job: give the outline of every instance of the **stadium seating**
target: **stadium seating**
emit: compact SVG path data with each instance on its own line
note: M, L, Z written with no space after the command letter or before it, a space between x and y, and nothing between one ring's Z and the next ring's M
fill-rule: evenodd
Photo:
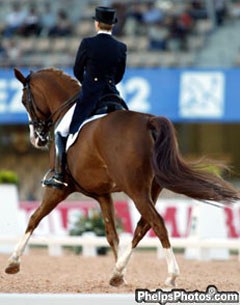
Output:
M82 38L94 34L94 30L93 23L90 17L97 3L96 1L81 1L81 6L77 0L68 1L66 6L66 1L51 1L52 10L56 13L59 8L64 8L69 16L74 26L74 32L71 36L65 37L47 37L44 31L39 37L16 37L17 41L17 47L21 55L19 62L20 66L29 66L44 67L48 66L67 67L72 66L77 49ZM195 55L205 44L206 39L213 27L210 20L196 20L195 29L187 38L187 48L184 52L184 55L179 54L179 46L174 41L170 42L169 49L164 52L161 50L151 50L149 44L149 39L147 33L147 28L143 27L143 35L135 36L123 34L120 38L128 45L129 56L128 61L129 66L143 66L160 67L165 66L167 67L175 65L181 67L185 65L190 66L194 64ZM3 28L6 14L9 12L13 1L3 0L1 4L0 20L2 20L0 28ZM13 66L15 63L13 59L8 57L1 61L0 66ZM34 2L40 14L43 10L44 0L39 0ZM7 49L12 38L3 38L3 46ZM178 12L182 6L176 3L176 8ZM31 4L30 1L25 1L25 8ZM78 7L80 10L73 10L72 7Z

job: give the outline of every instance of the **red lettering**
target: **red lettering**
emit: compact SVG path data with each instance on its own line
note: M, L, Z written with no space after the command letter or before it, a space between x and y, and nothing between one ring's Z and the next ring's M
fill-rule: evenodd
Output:
M120 222L123 228L122 228L124 232L131 233L132 233L132 221L131 219L129 207L127 202L115 202L116 216Z
M162 216L164 219L165 223L168 228L170 228L169 232L172 237L179 237L181 236L178 229L177 222L177 208L175 207L167 207L164 214L162 212ZM151 229L150 234L150 236L156 236L154 232Z
M228 231L228 237L235 238L239 237L239 236L235 227L234 223L233 219L234 221L234 213L233 209L227 208L225 208L224 211L225 211L226 219L226 223Z

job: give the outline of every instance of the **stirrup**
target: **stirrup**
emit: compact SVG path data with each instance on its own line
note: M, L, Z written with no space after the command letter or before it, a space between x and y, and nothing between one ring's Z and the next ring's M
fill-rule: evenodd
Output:
M43 179L41 182L43 187L52 187L58 189L62 189L69 186L68 185L67 183L60 180L58 178L54 176L50 177L52 178L47 179Z

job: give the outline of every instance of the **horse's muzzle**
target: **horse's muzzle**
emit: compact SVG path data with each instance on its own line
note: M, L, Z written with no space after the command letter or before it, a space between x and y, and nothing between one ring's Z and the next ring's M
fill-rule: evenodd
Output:
M49 140L48 138L41 138L37 136L32 136L31 138L30 136L30 141L33 146L39 149L43 149L47 148Z

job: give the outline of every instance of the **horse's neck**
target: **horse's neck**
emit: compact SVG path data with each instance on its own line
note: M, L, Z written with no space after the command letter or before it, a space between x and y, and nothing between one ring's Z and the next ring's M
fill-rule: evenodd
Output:
M77 87L71 89L71 87L66 88L66 86L61 86L59 83L59 86L55 87L54 94L55 95L52 95L48 94L48 88L46 89L47 93L46 95L48 99L48 104L51 112L55 112L58 108L63 106L67 101L72 99L72 97L76 96L80 91L80 86L79 88L75 88Z
M49 110L52 115L55 113L63 115L70 107L65 106L68 100L69 100L78 93L80 92L81 87L79 83L74 79L60 70L47 69L36 75L36 79L40 80L38 88L41 87L42 92L45 97L46 106ZM61 112L58 113L58 109L61 109Z
M57 117L54 119L59 119L63 117L64 115L74 103L75 102L80 91L80 87L78 88L73 88L73 90L69 90L69 88L65 89L61 87L62 88L56 89L56 90L55 96L51 99L51 97L48 102L51 114Z

